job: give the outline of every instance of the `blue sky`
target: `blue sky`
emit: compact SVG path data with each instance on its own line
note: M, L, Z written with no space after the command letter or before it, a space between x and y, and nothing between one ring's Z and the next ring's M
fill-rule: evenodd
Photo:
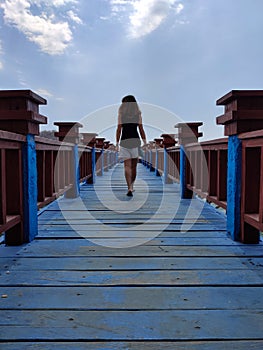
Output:
M262 43L263 29L263 0L77 0L0 0L0 89L30 89L47 99L48 105L41 107L41 113L49 118L49 124L44 128L53 129L53 121L79 121L85 124L85 131L97 132L101 135L113 138L118 105L122 97L127 94L134 94L142 107L143 119L148 126L148 138L158 137L161 132L175 133L174 124L179 121L203 121L204 139L223 137L223 127L216 125L215 118L223 112L223 108L216 105L216 100L232 89L263 89L263 47Z

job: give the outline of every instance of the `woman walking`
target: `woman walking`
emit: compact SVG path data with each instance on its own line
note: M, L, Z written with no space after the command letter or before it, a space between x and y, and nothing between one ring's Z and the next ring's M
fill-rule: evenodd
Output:
M120 144L119 153L119 158L124 159L124 172L127 185L128 189L127 196L133 196L133 186L136 178L138 158L139 154L139 148L141 144L140 136L145 146L146 142L146 138L144 128L143 128L141 112L134 96L128 95L123 98L121 105L118 112L118 123L116 133L116 144L118 148Z

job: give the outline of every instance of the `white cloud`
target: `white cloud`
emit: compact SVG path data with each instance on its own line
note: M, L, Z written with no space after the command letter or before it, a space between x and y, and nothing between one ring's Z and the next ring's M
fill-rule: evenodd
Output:
M73 37L72 32L70 28L70 24L64 20L58 20L53 9L55 8L69 4L76 4L78 0L5 0L1 6L4 12L4 18L5 22L16 27L20 31L31 41L38 45L41 51L51 55L55 55L62 54L71 42ZM73 11L67 11L71 13L71 20L77 23L82 22ZM32 4L38 7L40 13L36 14L31 13L33 12Z
M130 1L128 0L129 1L125 0L111 0L111 3L114 5L123 5L128 4L126 3Z
M126 0L128 1L120 0L111 0L111 9L114 16L121 16L121 13L128 13L129 23L128 33L131 38L138 38L149 34L160 26L165 20L171 12L178 14L182 11L184 7L182 3L177 0Z
M16 74L17 80L20 86L24 87L28 87L28 83L25 77L23 70L18 69L17 71L16 69ZM16 63L19 67L21 64L21 63L17 58Z
M122 12L127 6L129 6L132 1L133 0L111 0L110 2L111 4L113 14L114 13Z
M76 13L75 13L71 10L70 9L67 13L68 17L73 21L78 24L83 24L82 20L78 17Z
M40 6L44 5L58 7L63 6L69 4L77 4L78 2L78 0L31 0L31 3Z
M40 88L36 90L36 93L40 95L40 96L44 96L49 98L54 96L53 95L53 94L47 90L42 88Z
M63 97L57 97L54 99L61 102L65 101L65 98Z

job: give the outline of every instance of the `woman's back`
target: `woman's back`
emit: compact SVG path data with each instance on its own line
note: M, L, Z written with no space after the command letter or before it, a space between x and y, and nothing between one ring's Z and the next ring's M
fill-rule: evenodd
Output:
M139 114L135 115L127 115L127 114L121 116L121 123L122 127L121 140L120 144L122 147L129 148L134 148L140 146L140 138L138 132L139 118Z

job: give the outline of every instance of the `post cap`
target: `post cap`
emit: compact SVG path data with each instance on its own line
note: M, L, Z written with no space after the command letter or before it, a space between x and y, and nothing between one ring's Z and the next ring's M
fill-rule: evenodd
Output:
M175 125L175 128L178 128L178 135L177 135L180 144L184 144L196 142L198 141L198 138L203 136L203 133L198 130L201 125L202 127L203 123L201 122L188 122L186 123L179 123Z
M104 148L104 142L105 138L101 137L97 138L96 139L96 147L99 148Z
M158 147L163 147L163 138L155 138L154 141L155 141L155 145Z
M263 128L263 90L232 90L216 101L216 105L221 105L225 106L224 110L224 114L217 117L215 122L219 125L224 125L224 132L225 136L236 135L245 132L253 131L258 130Z
M178 142L175 139L175 134L162 134L161 136L163 139L163 144L165 148L171 147L175 145Z
M82 133L83 138L82 140L83 144L85 144L87 146L94 147L94 146L96 142L96 136L98 136L98 134L96 133L88 133L84 132L86 133Z
M155 148L156 142L157 141L149 141L148 145L147 143L148 149L150 149L150 150Z
M104 148L107 149L109 148L110 142L111 141L104 141Z
M27 134L39 135L39 124L47 124L47 118L39 113L39 105L46 105L47 101L43 98L30 90L0 90L0 129L26 135Z
M79 139L79 127L80 129L83 125L77 122L54 122L54 126L55 125L59 127L59 131L57 132L55 132L55 136L59 138L59 141L63 141L73 143L78 143Z

